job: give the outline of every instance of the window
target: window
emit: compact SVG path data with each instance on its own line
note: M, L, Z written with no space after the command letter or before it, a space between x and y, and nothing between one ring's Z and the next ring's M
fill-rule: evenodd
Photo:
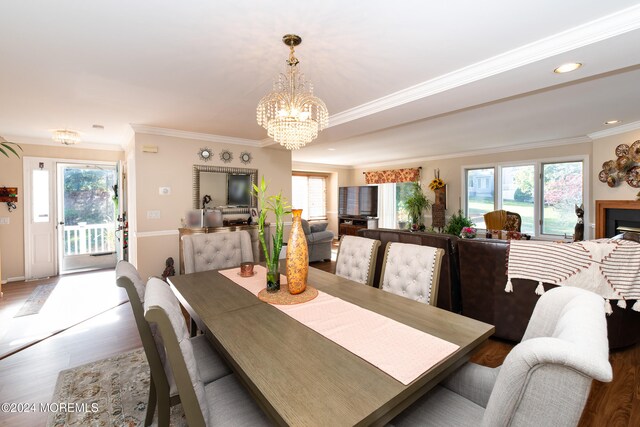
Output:
M570 237L573 233L576 222L575 205L583 204L584 184L584 160L572 160L552 162L534 161L527 164L509 164L478 168L465 168L465 203L466 215L480 228L486 228L483 215L488 212L500 209L520 214L522 220L521 231L528 234ZM494 191L494 182L500 184Z
M406 206L405 201L410 197L413 185L413 182L405 182L401 183L389 184L395 186L396 204L395 203L396 220L394 226L400 229L404 229L410 227L410 220Z
M310 220L326 219L326 176L316 175L295 174L292 178L292 206L297 209L302 209L302 218Z
M542 167L543 193L542 228L542 234L563 235L572 236L576 222L575 205L583 204L583 162L564 162L562 163L545 163Z
M501 168L501 188L500 195L502 203L502 209L520 214L522 219L521 232L532 234L535 230L534 225L535 221L534 217L535 207L534 199L533 195L535 183L534 179L535 169L534 165L526 165L522 166L506 166Z
M467 215L475 224L479 228L486 228L483 215L486 213L494 210L494 178L495 168L490 168L476 169L468 169L466 172L466 181L467 185L466 198Z
M32 181L33 197L32 201L33 223L44 223L49 222L50 207L49 200L50 200L49 193L50 188L49 175L49 170L32 170Z

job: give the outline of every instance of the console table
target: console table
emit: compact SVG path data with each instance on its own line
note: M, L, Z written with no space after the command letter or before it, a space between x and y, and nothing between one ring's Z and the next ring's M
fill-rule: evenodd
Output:
M260 246L258 225L232 225L234 226L212 227L188 228L179 228L179 246L180 274L184 274L184 260L182 236L186 235L216 233L225 232L247 231L250 235L252 245L254 262L264 261L264 255ZM265 241L269 244L271 240L270 237L270 227L265 223Z
M358 236L358 230L365 229L378 229L378 218L364 218L360 217L340 216L338 220L339 226L338 228L339 236L345 235L349 235Z

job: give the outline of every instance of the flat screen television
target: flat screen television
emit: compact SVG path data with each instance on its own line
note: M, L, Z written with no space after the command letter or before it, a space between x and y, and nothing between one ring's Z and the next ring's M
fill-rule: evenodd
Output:
M237 206L249 206L251 199L251 176L244 174L228 174L227 204Z
M339 187L339 216L378 217L378 186L352 186L348 187Z

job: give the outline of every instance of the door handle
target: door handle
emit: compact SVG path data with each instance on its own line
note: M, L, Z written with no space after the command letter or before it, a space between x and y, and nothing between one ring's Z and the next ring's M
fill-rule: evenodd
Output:
M58 223L60 224L58 225L64 225L64 222L62 221Z

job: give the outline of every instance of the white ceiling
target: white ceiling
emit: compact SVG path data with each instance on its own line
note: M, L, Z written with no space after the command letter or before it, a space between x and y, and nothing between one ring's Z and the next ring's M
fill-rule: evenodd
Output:
M331 112L330 126L317 141L292 155L295 161L348 165L376 163L579 137L603 130L605 119L618 118L627 124L640 121L640 4L636 1L615 0L515 1L504 0L429 2L423 1L331 1L313 2L267 1L195 1L119 0L80 2L71 0L43 1L5 0L0 3L0 134L21 142L50 138L51 129L68 128L80 131L86 143L121 145L127 142L132 124L253 140L258 144L267 134L254 120L257 101L270 90L273 79L283 68L288 49L279 41L284 33L300 33L304 43L296 50L302 68ZM573 73L558 76L551 70L566 61L584 62L584 67ZM93 124L105 125L104 131L92 129Z

